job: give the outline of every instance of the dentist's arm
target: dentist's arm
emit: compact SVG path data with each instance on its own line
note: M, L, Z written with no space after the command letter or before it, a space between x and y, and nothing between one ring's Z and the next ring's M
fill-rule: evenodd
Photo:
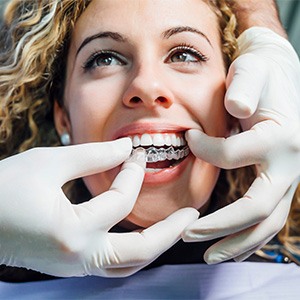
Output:
M122 163L130 154L132 147L130 139L126 138L112 142L87 144L66 147L48 148L36 148L15 156L0 161L0 263L9 266L23 267L39 271L48 274L62 277L92 275L120 277L129 275L137 271L149 263L179 240L181 232L188 224L197 219L199 213L193 209L181 209L166 219L141 232L121 233L109 233L110 228L127 216L133 208L143 182L145 162L144 154L140 154L126 161L108 191L99 195L87 202L77 205L72 205L63 192L61 188L63 184L70 180L110 169Z
M225 105L229 113L239 118L244 132L226 139L209 137L204 133L197 131L190 131L186 136L193 153L197 156L222 168L229 169L255 164L257 171L257 177L245 195L234 203L208 216L201 218L186 229L183 235L185 241L202 241L227 236L209 249L205 255L205 260L209 263L215 263L230 259L243 260L265 244L280 231L286 222L294 192L299 182L300 168L300 68L299 59L293 48L285 38L266 28L260 27L255 27L245 30L248 26L257 25L268 26L283 35L277 18L272 18L275 6L266 6L274 1L245 1L235 1L240 7L240 19L247 12L242 8L252 7L254 16L240 20L242 33L238 40L239 46L239 56L230 67L227 80L227 93L225 99ZM262 7L261 18L256 19L257 13L256 7Z
M256 26L265 27L270 29L283 37L287 37L287 35L281 24L279 17L276 1L272 0L234 0L236 1L231 1L233 10L238 20L238 30L240 34L248 28Z

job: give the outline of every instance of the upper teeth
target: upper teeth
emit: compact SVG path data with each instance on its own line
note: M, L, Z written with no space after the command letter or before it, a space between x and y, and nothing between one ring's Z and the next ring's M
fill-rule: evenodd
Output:
M185 139L183 138L182 134L176 133L159 133L151 134L145 133L141 135L138 135L130 136L132 140L133 144L133 147L146 146L165 146L163 145L177 147L184 146L186 143Z

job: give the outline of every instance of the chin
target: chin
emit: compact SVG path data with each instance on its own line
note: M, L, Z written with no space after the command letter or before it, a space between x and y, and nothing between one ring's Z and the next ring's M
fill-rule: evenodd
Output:
M187 207L192 207L200 211L201 214L205 213L208 206L210 197L216 183L219 173L219 169L201 160L188 156L178 167L153 173L153 172L146 174L143 185L138 198L130 214L118 224L125 229L130 230L134 230L142 228L148 228L156 223L165 219L179 209ZM118 167L116 169L105 172L106 176L100 175L95 175L85 178L85 182L91 193L95 195L102 193L109 188L114 177L119 171ZM149 174L148 180L146 177ZM101 181L101 186L98 185Z
M159 209L154 213L152 212L150 213L144 212L141 213L134 210L119 224L124 228L132 230L140 228L147 228L153 225L158 222L163 220L177 210L178 209L176 209L169 211L164 211L162 214Z
M197 204L191 202L189 197L190 193L188 191L181 193L179 193L175 196L169 196L167 197L160 193L153 193L146 195L142 191L140 196L137 201L132 211L119 225L130 230L134 230L140 228L148 228L156 223L165 219L173 213L182 208L189 207L193 207L197 209L205 209L209 202L207 197L199 202L199 197L197 200Z

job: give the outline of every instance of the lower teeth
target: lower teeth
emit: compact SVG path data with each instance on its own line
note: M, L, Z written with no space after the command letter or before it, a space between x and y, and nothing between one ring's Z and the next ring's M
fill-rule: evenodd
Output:
M149 173L155 173L160 171L164 169L147 168L146 167L146 172Z
M158 148L152 147L145 149L140 147L132 150L132 154L140 149L142 149L146 151L146 162L148 163L152 163L167 160L177 160L181 159L185 157L189 154L189 147L187 146L182 149L179 149L175 150L172 146L166 149L164 148Z

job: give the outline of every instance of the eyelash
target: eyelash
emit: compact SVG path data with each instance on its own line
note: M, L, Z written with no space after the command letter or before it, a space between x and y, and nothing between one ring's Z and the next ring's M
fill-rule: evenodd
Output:
M91 55L87 60L82 67L84 70L86 72L96 67L95 65L96 59L100 58L101 55L103 55L107 54L116 59L120 61L120 63L125 65L126 63L123 58L118 52L111 50L101 50L93 53ZM184 43L170 50L170 54L168 56L167 60L168 60L174 55L178 52L188 52L188 53L193 55L197 58L197 62L193 62L195 63L204 62L208 61L209 58L196 49L191 45L187 44ZM190 62L185 62L188 63L192 63Z
M199 50L195 49L194 46L187 44L184 43L172 49L170 54L168 55L168 59L170 59L176 52L180 51L184 52L184 51L188 52L193 55L200 61L197 62L205 62L209 60L209 59L206 55L202 54Z
M118 52L111 50L102 50L92 53L91 55L83 65L82 68L86 71L90 70L96 67L94 65L97 59L101 57L101 55L105 55L106 54L111 56L120 61L121 64L126 64L126 63L123 58Z

